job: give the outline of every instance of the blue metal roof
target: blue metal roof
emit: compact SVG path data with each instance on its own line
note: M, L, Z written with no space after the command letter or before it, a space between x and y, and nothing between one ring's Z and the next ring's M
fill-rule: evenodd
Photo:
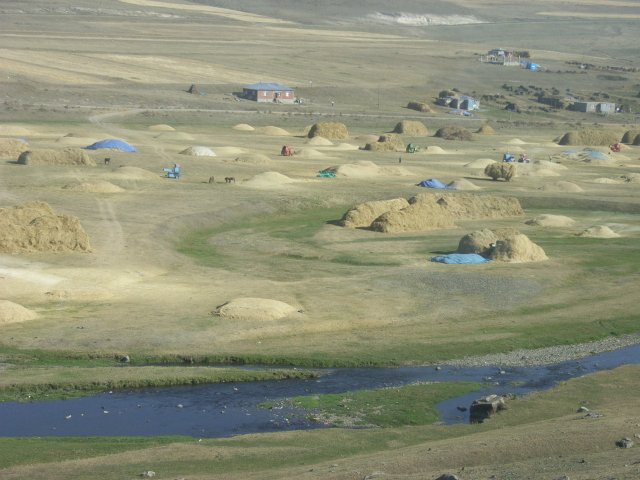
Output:
M276 83L270 83L261 82L253 84L244 86L243 88L249 90L273 91L293 91L293 89L284 85Z

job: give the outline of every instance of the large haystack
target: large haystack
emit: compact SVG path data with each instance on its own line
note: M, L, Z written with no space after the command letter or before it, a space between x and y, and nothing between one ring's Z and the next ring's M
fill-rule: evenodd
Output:
M400 165L380 166L373 162L369 161L359 161L354 163L330 167L324 170L325 171L332 172L338 176L353 178L369 178L381 176L410 176L413 174L408 170Z
M369 227L375 219L384 213L391 211L400 210L409 206L409 202L403 198L368 202L354 206L345 213L339 223L340 225L351 228Z
M419 194L409 199L409 206L403 209L384 213L373 222L370 228L375 231L394 233L429 230L441 228L453 227L456 220L467 220L489 218L501 218L522 215L523 211L519 202L515 197L503 197L487 195L478 195L467 193L449 193L429 192Z
M0 252L12 254L34 252L90 251L89 238L77 218L69 215L57 215L46 202L31 202L20 206L5 208L0 208Z
M407 104L407 108L421 112L430 113L433 111L431 107L426 103L422 102L412 101Z
M0 157L9 157L14 158L18 156L29 149L29 146L24 142L19 140L13 139L4 139L0 138Z
M213 313L223 318L232 320L263 321L276 320L287 316L297 311L296 308L288 304L277 300L260 298L237 298L218 307Z
M558 144L563 145L585 145L589 146L610 145L618 142L619 134L611 130L582 129L584 130L572 131L564 134L559 141Z
M502 162L502 163L495 162L487 165L484 170L484 173L495 181L499 179L503 179L509 181L516 176L517 170L515 164Z
M393 130L394 133L403 134L414 137L427 136L429 133L427 128L422 122L413 120L402 120L396 124Z
M43 149L29 150L22 153L18 159L18 163L26 165L73 165L96 166L95 162L84 150L70 147L59 150L53 149Z
M332 140L338 140L347 139L349 136L347 128L343 123L337 122L320 122L313 125L308 132L308 137L312 138L316 136L320 136Z
M334 144L330 140L318 135L314 137L309 139L305 142L309 145L316 146L331 146Z
M463 178L455 180L446 185L449 189L461 191L467 191L478 190L482 188L474 184L468 180Z
M629 144L633 144L635 140L640 134L640 129L632 129L634 130L629 130L624 133L621 140L621 143Z
M640 144L640 134L638 135L637 135L633 141L633 145L635 146L639 146Z
M157 125L152 125L148 127L148 130L152 131L161 132L168 132L175 131L175 128L169 125L165 124L155 124Z
M399 135L395 134L389 134L385 135L382 135L379 137L377 142L371 143L367 143L364 148L365 150L372 151L390 151L401 152L405 151L405 147L404 143Z
M468 130L462 127L451 125L440 128L437 130L435 136L441 138L448 140L462 140L467 141L472 140L472 133Z
M520 233L516 233L505 238L497 240L494 247L491 250L488 256L491 260L518 263L541 261L548 259L543 249L538 245L534 243L525 235Z
M476 132L477 134L484 135L495 135L495 130L488 124L483 124Z
M525 220L525 224L533 226L548 227L568 227L572 226L575 222L575 220L567 216L546 214L542 214L526 221Z
M36 319L38 314L20 305L6 300L0 300L0 325L15 323Z
M492 247L498 239L498 237L491 229L483 229L465 235L460 239L457 250L458 253L468 254L472 253L487 256L489 253Z

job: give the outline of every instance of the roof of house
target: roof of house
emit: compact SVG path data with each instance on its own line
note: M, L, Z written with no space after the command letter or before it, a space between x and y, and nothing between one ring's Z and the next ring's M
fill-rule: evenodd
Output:
M293 89L284 85L276 83L270 83L261 82L253 84L244 86L243 88L249 90L273 91L293 91Z

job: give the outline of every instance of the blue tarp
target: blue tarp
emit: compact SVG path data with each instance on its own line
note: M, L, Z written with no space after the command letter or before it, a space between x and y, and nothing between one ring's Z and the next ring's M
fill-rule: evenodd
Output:
M585 155L588 157L588 160L611 160L611 157L597 150L593 150L588 148L584 150Z
M539 69L539 65L535 63L529 62L531 63L527 63L526 67L528 70L535 71Z
M115 139L105 139L83 148L88 150L109 149L113 149L125 152L138 152L134 147L123 141Z
M430 188L443 189L447 189L448 187L437 179L427 179L415 185L417 186Z
M477 264L486 263L490 261L478 254L463 254L455 253L453 254L448 254L435 256L430 258L430 261L433 262L449 264Z

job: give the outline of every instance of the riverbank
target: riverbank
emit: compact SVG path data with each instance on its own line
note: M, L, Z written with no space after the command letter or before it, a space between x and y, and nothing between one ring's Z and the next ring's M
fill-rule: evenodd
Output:
M631 334L608 338L596 341L573 345L561 345L530 350L520 349L509 352L477 356L471 356L446 362L447 365L466 367L493 366L504 367L522 367L542 365L549 365L582 358L596 354L616 350L628 346L640 344L640 334Z

